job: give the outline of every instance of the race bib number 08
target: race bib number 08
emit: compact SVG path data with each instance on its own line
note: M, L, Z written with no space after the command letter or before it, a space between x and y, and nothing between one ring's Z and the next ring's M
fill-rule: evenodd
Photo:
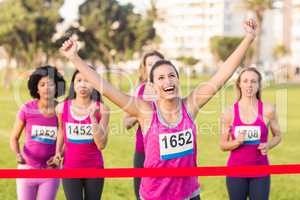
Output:
M160 159L162 160L166 160L183 157L190 154L193 154L194 150L194 139L192 131L192 129L188 129L183 131L173 133L159 134L160 155Z
M93 141L92 125L90 124L84 124L70 123L66 123L66 129L67 137L68 141L75 143L92 143Z
M245 132L245 139L243 143L244 144L260 144L261 133L260 126L237 126L236 125L235 130L234 134L236 139L238 136L238 134Z
M46 126L34 125L33 125L31 129L31 136L32 140L38 141L44 143L50 144L54 144L56 140L57 136L57 127Z

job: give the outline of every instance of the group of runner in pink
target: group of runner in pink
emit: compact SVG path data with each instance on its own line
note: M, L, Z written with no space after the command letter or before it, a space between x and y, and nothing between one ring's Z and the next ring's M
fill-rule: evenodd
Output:
M136 146L133 159L135 168L170 168L197 167L197 133L195 120L199 111L224 85L239 66L247 50L255 38L256 28L255 20L248 20L244 22L245 36L239 45L207 83L202 82L185 97L179 96L180 81L178 72L175 66L160 53L156 51L152 51L145 54L141 61L139 83L132 95L128 95L116 88L98 74L95 69L80 58L77 53L77 43L72 39L65 41L60 50L62 55L66 57L76 68L70 83L69 93L64 101L59 103L56 98L65 94L65 80L55 67L45 66L37 68L30 76L28 82L28 89L33 99L24 104L20 109L17 115L16 122L10 141L12 149L16 154L19 169L38 169L61 168L65 169L84 168L104 168L104 161L102 151L107 143L110 111L101 98L101 94L126 112L124 119L124 126L129 129L137 124L136 139ZM280 142L281 138L275 107L261 100L262 80L261 74L256 68L246 67L239 74L236 82L237 98L233 106L229 106L220 117L222 122L220 148L224 151L230 151L227 166L269 165L267 153ZM149 200L199 200L201 187L196 176L179 177L143 177L134 179L134 188L136 199ZM253 200L265 200L269 199L270 183L270 175L231 176L225 177L229 200L246 200L248 196ZM19 178L17 182L17 195L19 200L55 200L61 179L52 178L45 179ZM66 199L71 200L97 200L101 199L104 182L104 178L62 179L62 183ZM24 147L21 151L19 140L24 129L25 133ZM268 141L268 131L270 127L273 137Z

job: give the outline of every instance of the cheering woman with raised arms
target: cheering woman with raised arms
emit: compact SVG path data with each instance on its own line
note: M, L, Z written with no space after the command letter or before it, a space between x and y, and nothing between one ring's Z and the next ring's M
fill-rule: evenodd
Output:
M157 96L155 101L149 102L136 97L130 96L120 91L97 74L77 55L77 43L71 39L64 42L61 48L61 53L70 60L81 73L92 83L93 87L126 112L137 118L142 130L144 141L145 159L144 168L167 168L190 167L196 166L197 151L196 138L196 128L194 122L199 109L209 101L231 76L239 65L247 50L255 37L256 23L252 20L248 20L243 24L247 34L234 52L233 52L210 80L206 84L202 83L191 92L187 97L183 98L179 96L179 75L175 67L171 62L164 60L157 61L152 67L150 73L150 81L153 85ZM195 200L200 199L200 188L197 177L144 177L141 182L140 191L140 195L141 199L148 200L152 199L161 200L179 200L190 199Z

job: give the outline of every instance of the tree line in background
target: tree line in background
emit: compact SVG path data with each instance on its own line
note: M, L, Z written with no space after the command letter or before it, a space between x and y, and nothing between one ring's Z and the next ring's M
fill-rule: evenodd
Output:
M79 19L78 23L70 27L62 34L58 37L54 37L57 32L57 24L64 22L59 13L59 9L63 4L64 0L5 0L0 3L0 46L5 50L8 69L12 60L17 61L16 65L19 67L31 68L48 62L50 58L59 58L58 49L64 40L75 33L83 43L83 48L79 53L83 58L88 59L92 62L99 60L108 68L114 62L123 61L132 58L135 52L141 52L144 46L149 44L155 37L155 30L153 27L153 17L148 15L145 17L132 11L134 8L132 4L121 5L117 0L86 0L79 8Z
M114 63L131 59L135 53L141 53L144 47L160 40L155 34L155 30L153 24L155 20L162 20L158 14L156 7L156 0L150 0L150 7L145 16L135 13L133 5L129 4L122 5L116 0L86 0L79 8L79 18L78 23L74 23L61 34L57 34L57 25L62 23L64 20L59 14L59 10L65 0L2 0L0 3L0 45L4 50L6 55L7 65L4 77L4 84L8 85L11 72L11 61L17 61L16 66L20 67L31 68L43 64L48 63L49 59L60 59L58 49L64 40L74 34L78 36L83 45L79 52L82 57L89 60L94 64L99 61L105 66L108 72L111 65ZM243 0L242 5L243 9L250 10L255 14L258 26L258 34L254 46L248 52L243 64L247 65L252 62L257 63L260 61L259 54L260 38L263 19L265 11L272 8L272 0ZM241 37L231 37L215 36L210 39L210 49L215 58L216 62L224 61L237 46L242 39ZM192 66L196 64L199 60L192 57L180 57L177 59L186 65ZM278 45L274 50L274 58L288 53L288 51L283 45ZM107 73L109 80L110 78L109 73Z

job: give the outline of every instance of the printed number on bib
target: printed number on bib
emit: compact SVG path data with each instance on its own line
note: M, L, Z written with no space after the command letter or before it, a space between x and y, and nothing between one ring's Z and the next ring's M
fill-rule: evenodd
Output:
M56 140L57 136L57 127L43 126L37 125L33 125L31 129L31 136L32 140L38 141L44 143L50 144L54 144Z
M66 130L68 141L75 143L92 143L93 141L92 127L91 124L81 124L71 123L67 123L66 126Z
M190 154L193 154L194 150L194 139L193 134L191 129L188 129L180 132L161 134L159 134L160 154L160 159L162 160L166 160L170 159L183 157Z
M261 133L260 126L237 126L236 125L235 130L234 134L236 139L238 136L238 134L245 132L245 139L243 144L259 144L260 142Z

